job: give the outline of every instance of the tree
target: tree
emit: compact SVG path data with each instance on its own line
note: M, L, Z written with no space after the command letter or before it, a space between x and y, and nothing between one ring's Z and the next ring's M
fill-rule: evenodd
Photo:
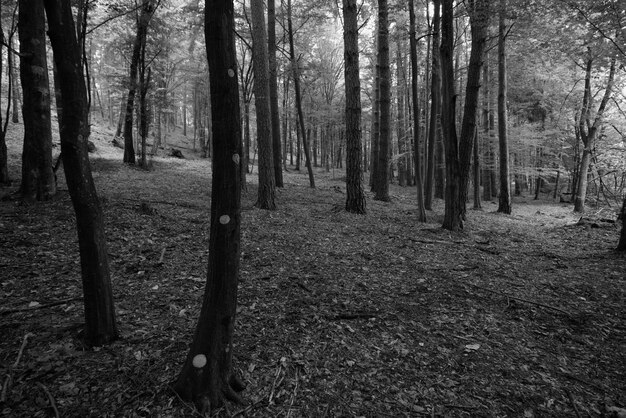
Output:
M275 200L275 181L273 145L272 124L270 106L269 71L268 64L267 39L265 31L265 20L262 0L251 0L251 7L253 50L253 58L254 84L258 149L258 175L259 179L258 196L256 204L259 208L272 210L276 209Z
M56 193L56 180L53 172L50 100L50 93L46 53L45 30L45 11L42 3L25 0L19 0L19 32L21 64L20 69L23 97L23 104L22 109L24 125L24 138L22 158L22 176L20 190L22 197L27 200L48 200Z
M0 111L0 184L10 184L10 180L8 170L8 152L6 142L6 131L7 121L5 120L3 125L2 115ZM5 43L4 31L2 27L2 20L0 17L0 42L0 57L2 54L2 49ZM2 87L1 78L3 71L3 63L1 58L0 61L0 92ZM9 53L8 63L11 65L11 54ZM1 17L2 6L2 2L0 2L0 15ZM9 97L11 94L11 89L9 86ZM7 100L7 106L11 106L9 104L10 100Z
M366 211L366 201L362 185L361 154L361 112L359 66L357 7L356 0L343 0L344 32L345 83L346 105L345 111L346 127L346 211L364 215Z
M280 123L278 104L277 69L276 54L276 27L275 0L268 0L268 47L269 69L269 85L272 131L272 139L273 161L275 177L275 183L276 187L283 187L282 157L281 146Z
M240 170L242 146L236 57L235 50L234 13L232 0L207 0L205 4L205 36L211 88L213 144L214 153L212 171L211 221L209 244L209 260L206 286L200 315L191 347L174 387L183 400L193 401L202 414L220 406L224 400L242 401L236 391L242 390L244 385L233 375L232 362L233 335L237 302L237 291L239 278L241 205Z
M298 67L298 61L295 54L292 9L292 5L291 0L287 0L287 10L288 28L289 48L290 62L292 69L294 84L295 98L298 122L299 131L302 139L302 143L304 148L305 162L308 172L310 187L315 189L315 182L310 159L310 150L304 122L304 118L303 114L299 72Z
M69 0L44 0L44 4L48 23L48 33L52 46L55 63L58 69L58 79L61 91L63 111L60 130L61 148L64 170L69 192L76 216L81 266L85 314L85 340L88 345L95 346L106 344L118 338L110 277L107 246L102 211L95 187L88 158L87 145L89 131L87 109L87 95L71 8Z
M617 251L619 251L626 252L626 198L624 198L619 218L620 218L622 222L622 226L621 231L619 242L617 247Z
M499 35L498 48L498 78L499 82L498 89L498 108L497 112L498 118L498 123L500 174L500 190L498 212L509 214L511 213L511 202L509 172L509 154L507 132L507 86L505 36L506 28L506 0L500 0L499 21L499 27L498 31Z
M577 186L574 210L576 212L584 212L588 181L587 178L592 154L595 146L596 136L602 126L603 116L610 98L614 83L616 64L616 58L612 57L611 61L607 83L605 90L593 122L591 122L591 109L593 97L591 91L592 66L594 59L589 48L588 55L586 60L585 83L581 113L578 119L578 134L579 134L584 146L578 172Z
M134 43L130 66L129 88L126 105L124 131L124 153L123 162L131 164L135 164L135 153L132 133L133 131L133 115L134 101L137 89L137 80L139 63L142 49L145 47L148 25L156 9L157 5L154 0L142 0L142 5L139 16L137 20L137 31Z
M413 110L413 146L415 170L417 195L418 217L418 222L426 222L426 214L425 210L421 160L419 151L420 147L419 139L420 135L420 122L419 105L418 79L417 56L417 52L416 29L414 4L413 0L409 0L410 34L411 79L411 86Z
M389 156L391 117L391 93L390 84L391 76L389 60L389 42L388 5L387 0L378 0L378 31L377 68L380 75L379 82L379 109L380 113L378 145L376 151L377 162L375 166L376 171L373 175L373 183L375 195L374 200L389 201Z
M431 87L430 91L431 95L431 101L427 150L427 164L424 191L424 203L425 209L432 210L432 204L434 191L435 175L435 151L436 143L440 141L441 131L440 115L441 105L441 74L440 55L439 51L440 45L440 9L441 4L440 0L434 0L434 13L432 25L432 52Z

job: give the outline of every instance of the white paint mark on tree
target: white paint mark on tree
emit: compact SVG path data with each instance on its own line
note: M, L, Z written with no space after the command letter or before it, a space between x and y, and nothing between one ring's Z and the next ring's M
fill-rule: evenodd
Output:
M205 355L203 354L199 354L195 356L194 357L192 363L195 368L203 368L207 363L207 359Z
M230 217L227 215L223 215L219 218L219 222L224 225L228 224L230 220Z

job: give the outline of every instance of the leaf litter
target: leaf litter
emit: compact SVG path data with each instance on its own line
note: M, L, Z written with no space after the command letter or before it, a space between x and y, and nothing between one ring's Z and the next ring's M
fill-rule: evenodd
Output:
M416 223L415 191L393 185L391 203L376 202L368 193L368 215L362 216L342 212L346 190L342 179L317 169L318 189L308 189L305 173L285 172L285 187L277 191L277 211L255 209L256 175L248 175L248 189L242 200L242 257L233 366L245 381L247 405L229 405L216 412L217 416L273 417L566 416L610 416L626 408L625 314L624 301L626 270L624 256L613 252L619 225L596 228L590 223L579 223L567 205L516 198L513 216L495 214L495 205L484 201L485 211L469 210L465 233L451 233L440 228L443 209L440 201L426 224ZM200 307L208 257L210 161L154 157L150 173L121 164L121 153L100 139L93 167L105 214L113 285L121 339L109 346L87 351L80 342L82 317L80 270L71 204L60 177L62 191L52 201L25 206L13 201L1 202L0 323L0 373L4 382L10 377L0 409L0 416L97 416L194 416L191 406L183 404L170 389L186 355Z

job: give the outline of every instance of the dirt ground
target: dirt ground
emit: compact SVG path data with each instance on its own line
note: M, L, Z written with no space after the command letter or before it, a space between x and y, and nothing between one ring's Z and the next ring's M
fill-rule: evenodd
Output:
M618 239L620 224L600 221L616 217L611 209L589 209L589 220L579 225L570 205L516 197L511 216L497 214L495 202L483 202L483 210L470 210L464 233L451 233L440 228L443 210L441 201L424 224L416 222L415 190L391 186L392 202L375 202L369 193L367 216L344 213L345 187L341 172L315 172L318 189L309 189L306 172L286 172L284 188L277 191L277 211L255 209L256 172L249 176L248 190L243 196L242 267L233 364L247 385L245 405L228 404L216 414L225 417L593 417L626 415L626 257L613 251ZM81 343L82 306L79 262L73 212L61 174L59 194L53 201L28 205L10 199L0 202L0 375L2 387L1 417L168 417L197 416L192 407L181 402L170 388L186 355L200 307L207 267L210 162L193 156L188 142L182 150L187 159L155 157L151 172L122 165L122 151L110 145L111 132L101 127L93 132L97 151L92 157L95 178L104 208L120 340L108 346L87 351ZM19 174L18 134L8 141L14 178ZM15 190L17 185L0 190L3 196Z

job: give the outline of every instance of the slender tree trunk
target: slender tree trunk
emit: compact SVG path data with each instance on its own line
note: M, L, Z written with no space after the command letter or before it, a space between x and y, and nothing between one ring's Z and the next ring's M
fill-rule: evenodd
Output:
M372 107L372 131L370 148L370 169L369 184L371 192L375 192L375 177L378 172L378 159L380 140L380 67L376 64L375 66L374 87ZM376 24L376 42L375 40L376 50L378 50L379 39L378 22Z
M432 44L431 94L431 103L429 123L426 179L424 193L424 203L425 209L432 210L435 176L435 146L439 139L439 127L441 92L440 59L439 49L440 45L440 0L434 0L434 8Z
M87 141L89 135L87 97L77 39L69 0L44 0L48 24L48 33L54 53L54 59L59 70L58 74L64 109L60 132L63 163L67 184L76 215L84 296L85 318L85 339L88 345L97 346L113 341L118 338L110 278L107 248L102 211L92 177L87 151Z
M595 147L597 133L600 129L603 122L603 116L612 92L614 81L616 63L616 59L612 58L610 66L609 75L606 88L599 106L593 124L590 120L591 106L592 99L591 92L591 77L592 59L589 55L586 68L585 87L582 110L578 128L584 146L578 175L576 195L574 207L574 212L584 213L588 181L588 173L592 152Z
M482 84L483 92L482 133L483 131L483 167L482 172L483 194L483 199L487 201L492 201L492 192L491 173L493 169L494 159L491 144L491 131L489 122L490 116L490 91L489 68L489 56L487 51L483 66L483 80Z
M345 85L346 97L346 106L345 110L346 128L346 211L361 214L366 213L366 202L362 184L361 157L361 112L359 66L357 7L356 0L343 0L344 32Z
M240 256L241 190L240 186L241 138L238 81L235 72L236 66L234 16L232 0L207 0L205 7L205 26L206 46L210 72L213 130L212 138L214 154L212 172L211 224L209 243L209 260L206 286L201 310L192 344L182 369L173 387L182 399L193 401L202 415L220 407L225 399L242 401L236 391L243 390L243 385L235 377L232 365L233 337L236 311Z
M302 139L302 144L304 149L305 161L309 177L310 187L315 189L315 183L312 166L311 165L309 148L305 130L304 118L302 108L302 104L298 65L295 53L293 34L292 9L291 0L287 0L288 33L290 53L290 57L294 81L295 98L299 124L300 124L300 131Z
M510 181L509 177L509 156L507 132L507 109L506 105L507 97L507 86L505 36L506 28L505 20L506 18L506 0L500 0L499 21L498 65L499 88L498 91L498 119L500 167L500 190L498 212L509 214L511 213Z
M45 41L45 15L43 3L26 0L19 0L19 32L21 63L20 70L23 96L23 105L24 137L22 159L22 175L20 191L23 198L27 200L49 200L56 192L56 180L53 172L50 97Z
M374 177L375 195L373 199L383 201L389 201L389 156L391 137L390 127L391 117L391 96L390 83L391 77L389 61L389 40L388 17L388 5L387 0L378 0L378 42L377 67L379 67L380 81L380 133L379 144L377 152L377 171Z
M413 127L413 149L417 195L418 217L418 222L426 222L425 202L423 189L422 166L419 151L421 147L419 140L420 134L420 113L419 104L418 81L417 54L416 29L414 6L414 0L409 0L410 29L409 27L410 37L411 80Z
M272 135L273 162L275 178L275 183L276 187L283 187L282 157L281 146L280 124L278 102L277 72L276 51L276 34L275 28L276 24L275 11L275 0L268 0L268 48L269 70L269 88L271 113Z
M474 191L473 193L474 209L482 209L481 200L480 185L481 181L481 177L480 150L480 141L478 140L479 136L476 134L476 139L474 144L473 161L474 162L473 167L474 172L473 181Z
M123 162L130 164L135 164L135 152L133 138L133 117L134 103L137 87L137 82L138 68L141 51L146 41L147 31L149 22L155 10L155 5L152 0L143 0L139 18L137 22L137 32L133 47L133 51L130 66L129 89L127 100L125 115L124 134L124 153Z
M275 184L274 155L272 148L274 144L272 132L272 119L270 102L269 69L263 0L251 0L251 12L253 44L253 67L255 80L254 85L257 128L258 154L258 171L259 185L256 206L262 209L276 210L275 197Z
M410 149L407 145L406 138L407 137L404 116L405 105L404 101L405 97L403 90L405 86L403 77L406 78L403 73L402 40L400 34L396 34L395 38L396 44L396 105L397 109L396 128L396 132L398 151L399 156L397 160L398 174L398 182L401 187L405 187L408 182L409 161Z
M12 108L11 106L12 118L12 123L16 124L19 123L19 104L20 92L18 79L17 74L17 66L14 60L14 55L11 51L7 53L11 56L10 60L11 64L8 66L9 74L9 82L11 85L12 92L11 96ZM12 38L11 40L11 44L15 44Z

